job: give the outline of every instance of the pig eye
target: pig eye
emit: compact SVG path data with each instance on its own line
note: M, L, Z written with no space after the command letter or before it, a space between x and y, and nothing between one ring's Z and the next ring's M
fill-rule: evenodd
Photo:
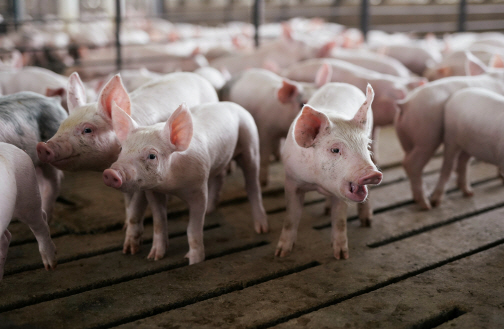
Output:
M87 134L92 133L92 129L90 128L85 128L83 132L83 133Z
M149 157L148 158L152 160L155 159L156 159L156 155L154 154L149 154Z
M336 154L340 153L340 149L338 148L331 148L331 152L335 154Z

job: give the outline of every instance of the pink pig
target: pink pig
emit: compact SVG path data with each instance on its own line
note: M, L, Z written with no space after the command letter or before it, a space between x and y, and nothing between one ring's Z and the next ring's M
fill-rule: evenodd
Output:
M504 155L502 151L504 146L504 134L502 128L504 124L504 96L482 88L467 88L455 93L446 104L444 114L444 156L442 169L438 183L431 198L432 205L437 206L441 203L447 182L450 177L455 161L458 157L457 169L458 177L458 185L466 197L473 195L468 175L468 162L473 156L482 161L497 165L502 175L504 171Z
M239 105L229 102L209 103L194 107L190 111L184 103L171 115L167 122L145 127L139 127L134 120L117 106L113 107L112 118L115 132L122 144L122 150L117 161L103 173L104 183L127 193L131 193L140 190L156 191L165 194L175 195L188 203L190 212L187 233L189 244L189 251L186 256L191 264L203 261L205 257L203 241L203 228L205 211L215 208L228 164L232 159L236 160L243 170L247 192L252 208L255 229L257 233L267 232L268 228L266 214L262 204L262 197L258 178L259 170L259 143L257 129L251 115ZM168 231L164 225L162 237L167 240L163 245L168 246Z
M383 177L371 160L369 147L372 124L372 114L371 105L374 94L372 87L368 84L366 96L356 87L343 83L329 83L315 93L291 125L282 154L286 174L285 191L287 202L287 214L275 255L283 257L291 251L297 236L297 229L302 213L304 195L306 191L315 190L331 199L332 241L334 256L338 259L347 259L349 255L346 227L347 213L347 202L364 202L368 195L367 184L380 184Z
M167 120L180 103L185 102L192 106L207 102L218 102L217 94L209 82L195 73L180 72L166 75L143 85L129 95L123 85L119 75L114 76L103 88L96 103L86 104L83 84L76 72L69 78L68 96L69 116L60 126L56 134L46 143L38 143L37 150L40 160L50 164L61 170L77 171L84 170L103 171L117 160L121 146L112 126L112 102L116 103L140 124L149 125ZM126 215L126 235L123 252L136 253L139 249L141 235L143 231L143 216L148 202L153 213L154 230L153 245L148 258L159 259L164 256L165 240L160 233L166 221L166 203L160 200L164 197L152 193L147 195L143 192L125 193Z
M29 226L36 238L39 246L39 250L46 270L55 268L57 263L56 260L56 247L51 239L48 225L46 219L46 214L42 209L41 199L40 195L34 166L32 160L26 153L15 146L7 143L0 142L0 191L1 198L0 199L0 280L2 279L11 235L7 228L12 218L17 218L21 221Z

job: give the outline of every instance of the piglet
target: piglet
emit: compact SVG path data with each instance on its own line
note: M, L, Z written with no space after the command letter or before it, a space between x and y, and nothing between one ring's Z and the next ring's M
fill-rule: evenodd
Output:
M67 118L67 113L61 106L59 98L50 98L31 92L21 92L16 94L5 96L0 98L0 142L4 142L12 144L26 151L27 152L36 168L36 172L42 197L42 208L46 212L49 223L51 221L54 204L59 194L60 184L63 175L61 171L48 164L41 162L37 156L37 152L36 147L38 142L44 142L51 138L56 132L61 123Z
M455 93L446 104L444 114L444 157L440 177L431 199L432 206L438 206L443 198L446 184L449 178L456 159L458 158L457 168L458 178L458 186L463 192L465 196L473 196L468 173L468 164L471 157L475 157L482 161L497 165L502 174L504 170L504 155L502 151L504 144L504 132L502 128L504 124L504 96L482 88L467 88Z
M0 194L2 197L0 199L0 280L2 279L7 255L8 247L10 243L11 235L7 228L12 218L16 218L28 225L34 234L38 243L40 252L44 266L47 270L56 268L56 248L50 236L50 232L47 223L45 211L41 208L41 200L34 166L32 161L26 153L15 146L7 143L0 142Z
M331 198L332 242L335 259L347 259L349 255L346 229L347 211L347 202L364 202L368 195L367 185L381 183L382 175L371 160L369 148L372 119L371 105L374 95L372 87L368 84L366 96L356 87L343 83L329 83L315 93L293 122L288 133L282 155L285 168L285 191L287 203L287 213L276 251L277 256L285 256L291 251L296 239L299 222L301 217L305 192L315 190Z
M250 69L229 81L220 92L221 100L234 102L242 106L250 112L255 120L259 132L261 159L260 182L264 187L268 182L268 171L270 155L275 154L279 148L281 138L285 137L292 122L303 106L318 88L328 82L331 74L330 67L322 64L318 69L317 73L309 83L298 82L283 78L272 72L262 69Z
M215 208L228 164L234 158L243 171L249 200L252 206L252 215L256 232L263 233L268 231L266 214L262 204L262 199L258 177L259 171L259 137L252 116L239 105L229 102L203 104L192 108L191 113L185 103L179 106L166 122L140 128L136 122L115 104L112 109L112 119L114 130L123 147L117 161L108 169L102 173L105 184L127 193L145 190L175 195L188 203L190 212L187 232L189 244L189 251L186 256L191 264L203 261L205 257L203 241L203 226L206 209ZM168 236L165 225L163 236Z

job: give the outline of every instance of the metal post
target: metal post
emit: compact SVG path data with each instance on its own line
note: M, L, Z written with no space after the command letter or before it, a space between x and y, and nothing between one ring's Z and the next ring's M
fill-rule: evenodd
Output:
M366 40L368 29L369 31L369 0L361 0L361 30L363 34L365 40Z
M116 28L115 33L116 41L115 39L116 53L116 67L117 71L120 71L122 66L122 60L120 34L122 17L122 0L116 0L116 13L115 18Z
M458 31L461 32L466 31L466 24L467 8L467 4L466 0L460 0L459 5L458 27Z
M259 27L262 22L264 9L263 6L263 0L256 0L254 1L253 10L253 17L252 17L255 30L254 40L255 42L255 47L258 48L259 46Z
M22 10L23 10L21 1L17 0L10 0L8 3L10 12L12 16L13 24L15 30L17 30L20 22L22 18Z
M164 18L166 14L166 8L165 1L163 0L156 0L154 4L154 13L153 13L155 16L162 17Z

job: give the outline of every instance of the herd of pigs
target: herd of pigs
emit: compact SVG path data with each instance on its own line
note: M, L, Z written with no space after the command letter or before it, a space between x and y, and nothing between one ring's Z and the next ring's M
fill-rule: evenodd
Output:
M408 35L371 31L366 43L357 31L317 20L297 20L275 26L280 35L256 50L237 48L211 60L209 65L192 72L155 73L145 69L129 70L83 83L77 71L66 77L39 67L20 66L18 53L0 66L0 86L4 95L0 99L0 273L1 279L11 237L7 227L14 217L26 223L35 234L45 269L56 267L56 249L51 239L48 225L63 177L62 171L100 171L105 184L124 193L126 207L124 253L134 254L139 251L145 211L148 205L153 213L154 235L148 259L164 258L168 244L167 200L172 194L185 201L189 208L188 237L189 251L186 256L192 265L204 260L203 229L205 215L216 208L224 181L233 160L243 171L255 231L260 234L268 231L267 216L262 203L261 186L268 185L268 165L272 159L282 160L285 170L286 217L275 254L281 258L291 252L296 239L305 193L314 189L327 197L326 210L331 213L333 251L336 259L347 259L349 255L346 227L347 205L356 202L362 226L369 226L372 214L367 186L381 183L382 173L376 168L377 129L393 123L405 154L403 164L410 181L414 200L425 211L441 203L446 183L456 162L459 188L468 196L472 194L467 169L471 156L493 164L504 174L504 62L504 35L499 33L463 33L448 35L441 41L432 35L418 40ZM422 186L422 170L438 148L444 142L444 160L438 184L429 200Z

